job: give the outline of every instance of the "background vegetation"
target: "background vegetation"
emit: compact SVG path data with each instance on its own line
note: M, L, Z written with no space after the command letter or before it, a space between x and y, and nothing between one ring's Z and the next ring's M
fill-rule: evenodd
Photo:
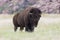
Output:
M26 8L30 6L37 7L44 13L50 13L48 14L53 13L55 14L56 12L57 14L60 13L60 0L0 0L0 14L3 14L1 13L6 14L13 14L13 13L22 11Z

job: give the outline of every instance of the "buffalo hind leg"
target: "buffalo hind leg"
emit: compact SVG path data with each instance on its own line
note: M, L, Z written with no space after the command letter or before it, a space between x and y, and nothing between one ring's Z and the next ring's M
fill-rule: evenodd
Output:
M17 31L17 27L14 27L14 31L16 32Z
M24 28L25 27L20 27L20 31L22 31Z

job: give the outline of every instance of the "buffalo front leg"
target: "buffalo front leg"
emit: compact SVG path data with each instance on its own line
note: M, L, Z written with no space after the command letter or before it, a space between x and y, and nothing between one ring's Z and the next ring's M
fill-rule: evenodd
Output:
M31 24L29 24L25 27L25 31L29 32L33 32L34 30L34 26Z

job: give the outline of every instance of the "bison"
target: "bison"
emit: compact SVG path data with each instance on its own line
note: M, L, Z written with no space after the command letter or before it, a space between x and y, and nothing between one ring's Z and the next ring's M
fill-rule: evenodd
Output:
M33 32L34 31L34 27L37 27L38 22L41 16L41 12L42 14L41 10L40 10L37 8L31 7L29 7L27 8L21 12L16 14L15 16L14 14L13 21L14 27L14 31L16 31L19 26L21 31L24 29L25 26L25 31L29 32Z

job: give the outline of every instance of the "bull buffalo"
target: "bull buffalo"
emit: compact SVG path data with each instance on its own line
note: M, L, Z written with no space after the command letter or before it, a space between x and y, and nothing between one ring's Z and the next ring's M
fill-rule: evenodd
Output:
M25 31L29 32L33 32L35 27L37 27L38 22L41 16L41 12L42 14L41 10L37 9L39 8L31 7L29 7L27 8L21 12L16 14L13 18L14 30L15 32L19 26L21 31L24 29L25 26Z

